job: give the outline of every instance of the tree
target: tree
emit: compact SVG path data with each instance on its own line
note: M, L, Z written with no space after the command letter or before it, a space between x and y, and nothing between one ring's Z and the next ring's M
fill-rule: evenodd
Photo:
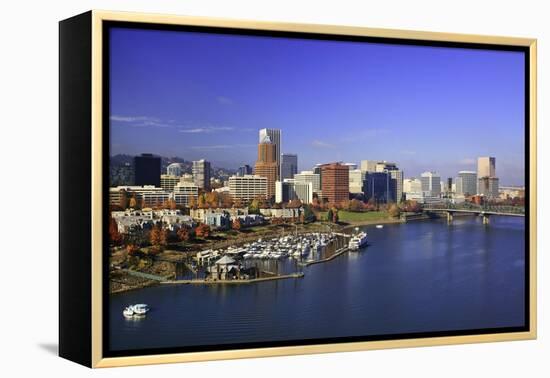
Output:
M120 245L122 242L123 238L121 234L119 232L117 223L115 219L111 217L110 219L109 228L109 234L110 240L113 245Z
M304 206L303 215L303 222L309 223L310 222L314 222L316 219L315 213L314 213L311 205L306 205Z
M210 236L211 232L211 230L209 226L205 224L201 224L196 228L195 232L197 236L203 238L207 238Z
M259 214L260 203L260 199L256 198L250 204L248 208L250 214Z
M400 216L401 211L397 205L395 204L391 204L388 209L388 214L392 217L396 218Z
M327 213L327 219L329 222L332 221L333 217L333 213L332 209L329 209Z
M192 195L189 199L189 205L188 203L189 208L195 209L197 206L197 199L193 196Z
M232 229L238 231L240 231L242 226L241 222L239 218L235 217L232 223Z
M198 206L200 209L204 209L206 207L206 203L205 196L204 194L200 194L198 198Z
M302 206L302 202L298 199L292 199L289 203L287 207L292 209L296 209L301 207Z
M181 242L185 242L189 240L190 238L190 233L187 227L181 227L177 232L178 241L179 239Z
M128 204L129 208L136 209L137 205L137 201L135 195L133 195L130 199Z
M333 210L332 221L334 223L338 223L339 220L338 211L339 210L335 209Z
M126 247L127 253L132 256L133 255L137 254L139 251L139 247L134 244L128 244Z
M356 199L354 199L349 202L348 207L349 210L354 212L358 212L363 210L363 202Z
M161 239L161 230L159 226L157 225L155 225L151 230L149 236L149 240L151 245L156 246L156 245L160 245Z

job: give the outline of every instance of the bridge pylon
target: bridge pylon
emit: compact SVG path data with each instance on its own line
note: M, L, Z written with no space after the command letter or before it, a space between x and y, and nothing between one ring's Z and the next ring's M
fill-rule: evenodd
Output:
M449 211L446 212L447 218L447 222L448 224L452 224L453 220L453 212Z
M485 213L480 214L482 215L483 223L485 225L489 225L490 221L489 223L489 215Z

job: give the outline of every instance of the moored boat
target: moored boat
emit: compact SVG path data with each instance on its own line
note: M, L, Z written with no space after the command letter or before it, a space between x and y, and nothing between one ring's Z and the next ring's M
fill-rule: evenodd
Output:
M367 233L365 232L358 232L360 233L354 235L350 240L348 246L350 250L357 250L366 245L367 243Z

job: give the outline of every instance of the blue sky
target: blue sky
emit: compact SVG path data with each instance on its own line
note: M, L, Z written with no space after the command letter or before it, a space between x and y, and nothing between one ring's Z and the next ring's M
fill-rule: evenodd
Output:
M417 176L425 170L437 170L444 177L455 177L458 170L475 169L477 156L495 156L501 184L524 184L524 142L524 62L522 53L451 48L389 45L369 43L324 41L114 28L111 32L111 154L150 152L165 156L179 156L188 160L205 158L217 166L235 168L242 164L253 164L256 158L259 129L265 127L282 129L282 152L298 153L299 170L311 168L315 163L333 161L358 162L364 159L396 161L405 173L405 177Z

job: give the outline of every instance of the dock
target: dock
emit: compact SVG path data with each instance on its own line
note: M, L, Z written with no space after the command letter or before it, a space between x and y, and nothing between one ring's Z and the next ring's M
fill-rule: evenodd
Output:
M330 261L343 254L349 251L349 247L343 247L335 252L334 254L326 258L313 261L299 263L300 266L305 267L312 265L326 262Z
M206 280L202 279L190 280L169 280L161 281L160 284L175 285L182 284L201 285L238 284L245 284L263 282L279 280L295 278L304 278L304 273L300 272L286 275L267 277L251 279L231 280Z

